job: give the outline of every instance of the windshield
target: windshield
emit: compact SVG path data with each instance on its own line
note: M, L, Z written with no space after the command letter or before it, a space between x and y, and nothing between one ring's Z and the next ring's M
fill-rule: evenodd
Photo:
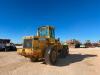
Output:
M39 36L48 36L49 34L49 32L47 28L41 28L37 31L39 32Z
M50 32L50 36L51 38L55 38L55 34L53 28Z
M32 39L24 39L23 48L32 48Z

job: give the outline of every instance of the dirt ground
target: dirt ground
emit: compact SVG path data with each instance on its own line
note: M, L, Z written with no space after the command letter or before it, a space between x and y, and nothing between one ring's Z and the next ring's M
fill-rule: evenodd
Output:
M100 75L100 48L86 48L72 49L71 47L70 51L70 55L68 57L64 58L59 58L58 61L55 66L52 66L44 64L41 62L30 62L29 59L25 58L24 57L19 55L15 52L0 52L0 75Z

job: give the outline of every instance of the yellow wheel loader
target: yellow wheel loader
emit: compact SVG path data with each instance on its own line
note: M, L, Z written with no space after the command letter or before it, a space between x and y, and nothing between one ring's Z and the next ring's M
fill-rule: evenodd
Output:
M32 59L30 60L35 61L39 59L43 59L46 64L49 64L54 65L56 63L58 56L66 57L68 55L69 51L69 49L67 45L63 45L61 44L59 39L55 39L55 28L51 26L43 26L39 27L37 31L37 35L35 36L25 36L23 40L23 47L22 49L18 49L17 52L19 54L26 57Z

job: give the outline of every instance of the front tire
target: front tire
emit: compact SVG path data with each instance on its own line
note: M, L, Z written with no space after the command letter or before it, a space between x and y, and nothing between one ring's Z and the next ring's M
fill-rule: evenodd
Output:
M55 49L53 48L55 47L48 47L45 52L45 56L44 57L45 59L45 63L50 65L54 65L56 63L57 59L57 53Z

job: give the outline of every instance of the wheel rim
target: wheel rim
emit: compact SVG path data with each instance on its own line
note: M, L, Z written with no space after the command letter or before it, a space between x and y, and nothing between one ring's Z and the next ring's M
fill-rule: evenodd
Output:
M53 62L57 61L56 60L57 54L56 56L56 51L53 50L51 56L52 63Z

